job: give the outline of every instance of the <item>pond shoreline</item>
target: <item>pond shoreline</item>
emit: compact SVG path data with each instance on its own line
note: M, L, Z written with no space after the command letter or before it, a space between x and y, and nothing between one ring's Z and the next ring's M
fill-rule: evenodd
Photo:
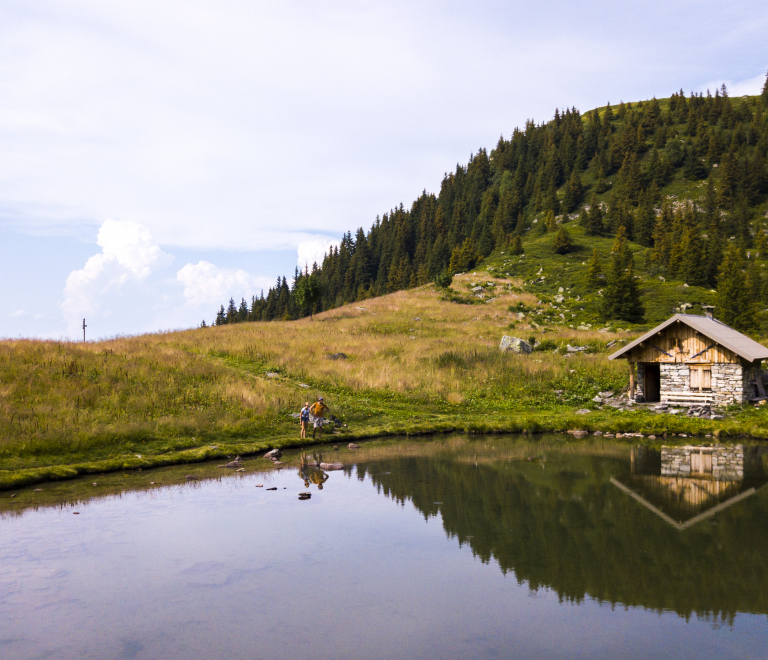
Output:
M400 436L422 436L454 433L481 434L509 434L536 435L546 433L565 434L574 430L582 431L592 437L595 432L602 434L643 434L615 439L659 443L673 435L681 434L708 443L715 443L724 438L766 439L766 429L756 428L748 429L737 423L719 422L676 417L671 415L652 415L631 413L618 419L614 415L608 418L597 415L591 420L585 415L552 415L540 420L529 417L501 422L469 421L462 423L440 421L405 425L389 425L360 432L352 432L345 429L325 435L322 439L303 439L285 435L248 442L235 442L212 439L197 447L156 454L128 454L123 452L107 459L53 464L44 466L6 470L0 470L0 492L42 483L72 479L86 475L199 463L235 455L251 456L277 448L312 447Z

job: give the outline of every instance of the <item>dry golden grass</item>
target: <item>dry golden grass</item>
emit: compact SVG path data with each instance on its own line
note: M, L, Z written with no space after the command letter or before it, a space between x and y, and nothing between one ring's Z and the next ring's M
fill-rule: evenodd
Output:
M469 305L446 302L432 285L348 305L300 321L244 324L122 338L84 344L26 340L0 341L0 450L13 454L87 450L128 439L165 438L172 448L195 445L204 436L246 437L272 432L287 423L287 414L318 393L330 394L334 413L365 418L368 409L419 403L437 413L456 406L538 404L581 373L606 383L621 381L621 365L606 362L605 355L560 356L546 351L527 356L500 353L497 346L503 334L544 337L506 308L521 302L532 308L538 304L535 296L506 289L491 302ZM619 336L565 328L545 335L558 341L605 342ZM454 288L466 290L466 283L480 279L469 274L455 278ZM342 352L349 357L332 361L328 355ZM497 291L513 281L496 279Z

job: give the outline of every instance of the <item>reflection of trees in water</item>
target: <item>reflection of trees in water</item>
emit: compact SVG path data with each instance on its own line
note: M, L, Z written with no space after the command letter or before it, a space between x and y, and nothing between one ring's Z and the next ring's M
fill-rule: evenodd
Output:
M426 517L441 514L446 534L469 546L484 563L494 559L505 574L513 570L519 582L527 581L531 589L550 587L561 599L578 602L589 596L615 604L674 611L683 616L713 614L729 620L738 612L768 613L768 489L681 533L608 483L609 477L628 473L629 462L593 456L550 456L549 462L510 462L474 465L446 460L415 457L357 465L359 479L367 474L383 493L400 502L410 500Z

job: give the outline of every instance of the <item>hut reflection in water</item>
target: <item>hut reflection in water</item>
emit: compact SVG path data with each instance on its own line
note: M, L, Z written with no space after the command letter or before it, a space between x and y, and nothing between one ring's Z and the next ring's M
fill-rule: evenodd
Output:
M739 445L728 446L663 446L660 451L644 446L633 447L631 454L631 473L620 480L611 479L615 485L681 531L754 494L767 480L763 463L764 448Z

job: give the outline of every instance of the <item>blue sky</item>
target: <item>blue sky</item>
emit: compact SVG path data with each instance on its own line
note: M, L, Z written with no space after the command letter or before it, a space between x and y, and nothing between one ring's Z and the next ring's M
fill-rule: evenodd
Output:
M220 302L257 293L281 274L291 275L298 261L318 257L344 230L370 226L377 215L403 202L407 205L424 189L437 192L443 173L531 118L545 122L557 107L574 106L584 111L601 104L714 88L725 82L733 95L759 92L768 66L768 6L763 2L474 2L307 2L95 0L5 0L0 6L0 237L4 269L0 270L0 336L75 337L85 315L91 338L183 327L212 319Z

